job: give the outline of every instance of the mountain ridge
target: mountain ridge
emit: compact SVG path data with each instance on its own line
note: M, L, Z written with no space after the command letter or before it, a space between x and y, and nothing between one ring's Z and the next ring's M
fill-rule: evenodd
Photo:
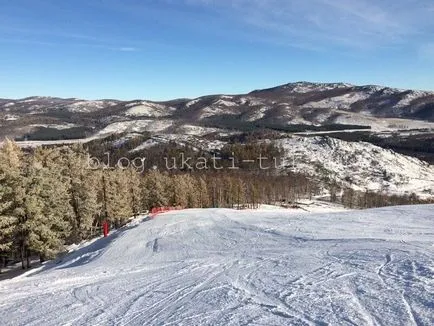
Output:
M356 84L344 82L322 82L302 81L289 82L275 86L255 89L246 93L242 93L238 94L234 93L217 93L202 95L195 97L186 97L162 99L158 100L148 99L149 102L161 103L184 100L191 100L208 96L218 96L227 95L231 96L242 95L246 95L258 91L268 90L285 86L308 84L315 85L342 85L347 87L370 88L384 89L385 88L400 92L411 91L415 92L432 93L434 96L434 90L414 88L406 88L392 87L379 84ZM0 96L0 101L5 100L19 101L31 99L61 99L66 100L89 101L113 101L128 102L145 100L141 98L121 99L111 98L91 98L71 97L67 97L44 95L31 95L20 98L10 98L6 97L2 98Z
M207 95L192 99L175 99L167 101L132 100L126 101L113 99L91 100L37 96L17 100L9 99L0 99L0 139L25 137L33 139L37 138L42 129L64 130L57 138L80 138L103 133L106 128L115 132L113 124L138 125L146 125L148 120L166 120L167 128L172 129L186 124L209 128L240 130L264 129L277 129L283 131L293 131L293 126L311 126L305 130L320 126L327 126L333 129L333 125L358 126L375 130L389 130L434 129L434 92L399 89L373 85L357 86L345 83L325 83L295 82L264 89L259 89L245 94L231 95L220 94L214 95ZM139 131L152 131L151 127L146 126L135 128ZM303 131L302 127L295 131Z
M290 151L286 153L291 157L291 150L297 149L305 162L298 165L302 172L319 177L324 175L357 190L364 189L408 194L414 192L421 196L432 198L433 191L432 166L426 165L434 161L434 92L403 90L372 85L358 86L342 83L317 83L297 82L237 95L208 95L193 99L178 99L161 102L142 100L123 101L115 100L95 100L65 99L49 97L32 97L21 100L0 100L0 143L6 137L18 140L37 140L33 143L23 142L21 146L61 145L65 139L80 142L98 141L110 143L115 147L130 140L136 144L131 154L138 154L155 146L163 146L173 143L183 146L187 145L203 151L213 151L235 139L257 139L275 141ZM325 134L341 140L335 140L332 147L321 145L322 138ZM421 161L391 153L390 150L422 159ZM419 171L410 176L408 171ZM364 164L357 165L358 160L363 160ZM374 147L362 141L381 147Z

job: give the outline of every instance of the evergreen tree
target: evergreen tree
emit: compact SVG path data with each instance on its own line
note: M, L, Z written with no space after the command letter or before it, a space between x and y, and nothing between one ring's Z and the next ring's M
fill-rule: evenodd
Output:
M177 175L171 177L170 188L170 205L177 206L185 208L189 206L188 204L189 194L190 189L189 188L188 181L185 175L181 174Z
M28 253L29 255L28 240L28 232L26 223L27 217L25 206L27 181L23 174L25 165L24 160L24 155L21 149L12 141L7 140L0 151L0 163L1 193L2 199L1 210L2 230L1 239L4 249L10 249L13 244L19 251L23 270L26 266L26 260L29 267ZM9 238L12 234L13 239Z
M186 189L188 194L188 198L187 203L188 201L187 207L194 208L196 208L201 207L201 203L200 198L201 194L200 193L200 185L198 184L198 180L194 178L189 174L187 174L186 176L185 174L185 179Z
M147 200L147 208L150 209L154 207L158 207L167 206L169 202L166 189L166 184L169 184L166 179L164 175L157 171L152 171L147 174L146 178L146 182L145 184L148 191Z
M237 207L239 209L244 205L245 201L245 195L246 197L245 188L245 184L241 178L237 178L235 181L235 184L234 188Z
M55 170L51 170L45 167L34 157L30 161L26 173L26 197L24 201L24 217L22 227L28 235L28 251L39 255L42 261L48 258L53 258L63 247L66 237L70 231L67 217L68 211L67 200L67 189L58 177Z
M144 211L149 209L148 202L149 204L149 196L150 192L149 192L147 180L146 176L142 175L141 176L139 180L140 180L139 188L140 186L139 193L139 197L141 210L143 210Z
M38 232L36 237L30 245L31 250L39 254L42 260L53 257L58 251L63 249L63 245L70 233L72 228L71 221L73 218L73 210L70 201L68 177L64 174L64 165L62 163L63 156L61 150L55 149L44 149L38 148L34 154L30 164L32 167L30 175L34 176L34 190L37 191L37 198L41 205L43 221L34 221L37 225L32 229ZM39 223L43 224L42 227Z
M198 207L202 208L211 206L210 205L210 201L209 190L206 182L204 178L203 177L199 177L197 181L197 185L196 185L198 192L198 196L199 200Z
M142 182L142 176L138 172L133 169L126 170L126 172L128 179L130 194L130 203L132 212L135 217L144 210L143 200L144 194L144 190Z
M65 183L68 184L68 193L70 206L72 207L72 216L70 221L72 229L71 238L73 242L79 242L87 238L92 235L92 227L101 214L101 203L98 199L98 186L100 183L100 173L105 173L105 171L101 172L90 169L87 163L87 153L81 147L77 146L70 149L64 149L63 160L57 160L60 166L58 168L63 170L63 174L66 178Z
M0 150L0 255L3 260L10 255L14 248L14 239L16 238L17 224L18 220L14 211L16 206L15 191L20 182L20 167L22 156L22 154L18 147L7 139L4 146Z
M127 171L118 169L116 170L107 170L105 177L107 178L105 194L106 194L107 219L114 224L116 228L121 226L134 214L131 205L132 200L131 197L131 191L129 185Z

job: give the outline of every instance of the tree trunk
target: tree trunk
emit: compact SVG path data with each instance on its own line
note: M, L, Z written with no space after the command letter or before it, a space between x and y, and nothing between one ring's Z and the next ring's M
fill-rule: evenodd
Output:
M25 251L24 244L20 244L20 256L22 268L23 270L26 269L25 264Z
M28 270L31 266L30 256L30 252L27 248L26 253L26 260L27 268Z
M73 181L73 176L71 173L69 177L70 179L71 199L71 204L74 214L75 218L76 228L73 232L73 240L78 242L82 240L80 237L79 232L81 229L81 219L79 205ZM72 171L72 167L69 163L69 170Z
M0 275L2 272L2 267L5 267L6 269L6 258L5 256L1 256L0 271Z
M108 220L108 216L107 199L106 184L106 180L104 174L102 176L103 195L103 202L104 216L105 220Z

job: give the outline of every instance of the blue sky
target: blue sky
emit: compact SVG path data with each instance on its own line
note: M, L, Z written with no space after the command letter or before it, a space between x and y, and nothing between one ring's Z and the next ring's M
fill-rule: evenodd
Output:
M150 99L159 100L219 93L240 93L295 81L348 82L358 84L378 84L402 88L434 90L434 2L430 0L157 0L80 0L68 1L46 0L0 0L0 97L19 98L34 95L87 98Z

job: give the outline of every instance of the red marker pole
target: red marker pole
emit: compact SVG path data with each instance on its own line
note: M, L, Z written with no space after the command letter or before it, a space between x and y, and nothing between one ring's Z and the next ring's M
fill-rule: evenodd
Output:
M109 225L107 221L104 221L103 226L103 233L104 237L107 237L109 233Z

